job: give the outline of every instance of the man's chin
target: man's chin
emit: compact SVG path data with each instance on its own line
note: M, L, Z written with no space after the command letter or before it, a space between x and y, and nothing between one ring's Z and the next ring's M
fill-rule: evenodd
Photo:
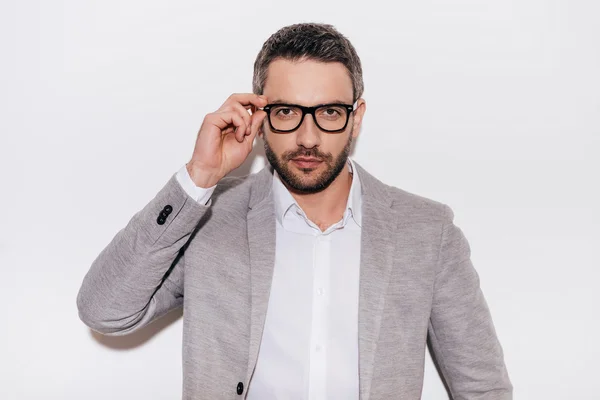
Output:
M324 189L319 184L321 176L316 170L308 171L298 170L294 169L288 169L286 176L282 176L283 179L291 189L297 192L308 193L314 193L320 191Z

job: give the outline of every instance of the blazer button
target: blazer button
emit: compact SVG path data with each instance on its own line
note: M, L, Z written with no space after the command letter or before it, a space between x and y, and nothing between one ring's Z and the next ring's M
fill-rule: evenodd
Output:
M171 213L173 209L171 205L166 205L163 209L167 214L167 215Z
M237 393L238 395L242 395L244 387L242 382L239 382L237 386Z
M168 217L169 213L164 210L162 210L160 214L160 216L162 216L164 218Z
M157 219L157 223L160 225L162 225L166 222L165 218L161 215L159 215Z

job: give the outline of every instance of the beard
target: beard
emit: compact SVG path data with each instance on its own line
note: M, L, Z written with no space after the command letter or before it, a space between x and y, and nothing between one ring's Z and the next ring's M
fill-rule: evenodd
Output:
M350 152L353 139L352 135L353 127L347 142L343 149L336 158L330 153L321 152L317 146L310 149L304 148L299 148L293 151L286 151L279 158L274 152L268 142L266 135L263 135L265 153L268 161L286 185L294 191L303 194L310 194L319 192L327 188L339 175L347 162ZM290 166L291 160L300 156L317 158L325 164L326 169L313 179L307 179L313 170L309 168L299 168L300 172L294 172Z

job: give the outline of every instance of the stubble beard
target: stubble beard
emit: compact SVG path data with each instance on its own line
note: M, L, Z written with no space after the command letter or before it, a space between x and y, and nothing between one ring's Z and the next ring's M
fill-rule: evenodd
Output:
M310 149L302 148L292 151L284 152L279 158L273 151L268 142L266 135L263 135L264 147L267 159L276 172L278 173L282 181L292 190L302 194L308 194L317 193L329 187L334 180L338 177L348 160L353 139L352 132L354 128L352 128L347 142L343 149L336 158L330 153L322 153L316 146ZM296 173L290 166L291 160L300 156L317 158L326 164L326 169L315 178L308 181L302 177L307 177L313 172L313 168L301 169Z

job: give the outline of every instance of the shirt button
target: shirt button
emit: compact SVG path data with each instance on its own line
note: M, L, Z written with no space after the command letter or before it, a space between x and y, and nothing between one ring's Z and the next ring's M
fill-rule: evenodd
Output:
M315 349L318 353L319 352L322 350L322 346L320 345L316 345Z
M317 290L317 294L321 296L322 294L323 296L323 290L322 288L318 288Z

